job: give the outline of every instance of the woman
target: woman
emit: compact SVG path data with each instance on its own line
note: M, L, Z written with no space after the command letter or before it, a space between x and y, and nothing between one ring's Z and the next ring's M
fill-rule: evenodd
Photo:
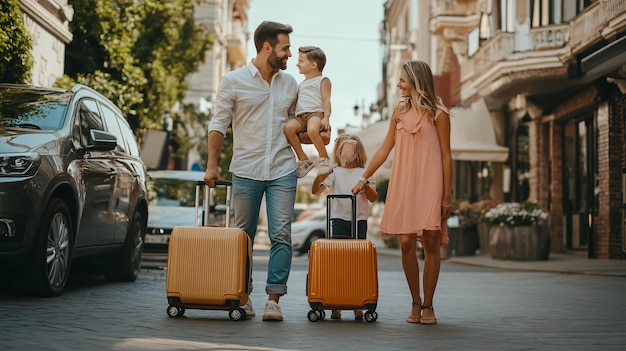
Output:
M404 99L394 109L387 134L382 144L373 156L361 179L367 179L383 164L395 146L385 208L380 227L381 233L397 235L400 243L403 267L412 298L412 306L410 314L406 321L410 323L437 324L433 307L433 298L440 270L440 246L448 243L446 220L451 214L451 193L452 165L450 147L450 119L449 112L435 95L431 68L423 61L410 61L403 65L397 85ZM422 241L424 248L423 291L423 302L420 293L419 267L417 256L417 240ZM367 184L361 180L352 189L353 194L362 191Z

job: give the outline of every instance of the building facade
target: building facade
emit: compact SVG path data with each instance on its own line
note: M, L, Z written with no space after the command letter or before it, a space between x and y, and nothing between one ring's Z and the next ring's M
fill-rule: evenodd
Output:
M246 65L247 53L247 45L249 37L248 30L248 12L250 5L250 0L205 0L207 1L197 6L194 15L198 24L204 25L213 37L213 46L206 54L204 63L200 66L198 71L190 75L187 79L188 89L182 104L192 104L201 112L211 114L221 77L228 72ZM194 164L200 163L201 156L198 150L193 149L188 152L187 163L187 168L191 169ZM188 126L188 135L195 135L195 128Z
M30 83L34 85L53 86L56 80L64 75L65 47L72 39L72 35L69 29L69 23L72 19L74 12L66 0L18 0L19 5L23 13L24 26L31 36L33 45L32 52L33 61L32 78Z
M211 50L207 52L204 63L200 66L199 70L187 78L188 90L183 103L196 105L203 110L211 107L211 102L215 99L220 79L227 72L246 65L248 33L248 18L249 0L208 0L197 6L194 14L196 22L206 28L214 40Z
M507 201L522 201L535 198L548 212L552 251L580 253L590 258L623 258L626 252L623 203L626 184L625 116L626 96L626 0L440 0L428 2L390 0L387 5L391 8L399 3L414 3L407 6L428 13L429 26L419 26L419 30L428 32L430 40L417 42L431 46L426 59L413 50L411 57L430 61L440 94L457 115L452 124L466 116L477 117L469 109L484 104L498 145L507 148L508 157L503 161L486 161L455 162L457 197L486 196ZM421 18L425 15L415 13L412 18Z

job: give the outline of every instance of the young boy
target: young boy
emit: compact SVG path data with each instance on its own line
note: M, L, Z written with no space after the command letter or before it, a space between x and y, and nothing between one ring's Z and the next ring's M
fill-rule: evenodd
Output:
M299 54L297 66L300 73L305 75L305 80L299 84L297 101L295 113L296 117L290 120L285 124L284 131L287 138L294 150L298 159L297 168L297 177L302 179L314 166L303 150L299 137L300 133L306 132L319 154L318 175L332 173L330 161L324 142L320 133L321 131L330 132L329 118L331 113L331 104L330 100L331 90L331 83L329 78L323 76L322 72L326 62L325 54L320 48L312 46L299 47Z

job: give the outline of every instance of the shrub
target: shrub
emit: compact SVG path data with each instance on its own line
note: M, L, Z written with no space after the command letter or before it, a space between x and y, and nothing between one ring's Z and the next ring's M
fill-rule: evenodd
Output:
M538 203L535 201L527 201L520 203L502 203L486 212L484 219L487 222L498 225L515 226L531 225L544 220L548 219L548 213L540 209Z

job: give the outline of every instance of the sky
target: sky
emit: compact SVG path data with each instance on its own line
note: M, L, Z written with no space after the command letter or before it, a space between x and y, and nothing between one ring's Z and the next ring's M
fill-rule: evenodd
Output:
M313 1L295 0L251 0L248 16L250 38L248 46L248 59L252 59L256 53L253 40L254 29L265 19L292 25L294 30L290 37L293 56L288 60L286 72L294 76L299 83L305 78L297 72L297 51L299 47L311 45L320 47L326 53L327 61L323 74L329 78L332 84L331 100L332 110L330 121L333 132L331 140L336 136L337 129L348 125L360 127L362 122L360 115L356 117L354 111L355 104L366 106L366 109L377 100L377 88L382 79L382 47L380 43L380 29L384 13L383 6L386 0L317 0Z

